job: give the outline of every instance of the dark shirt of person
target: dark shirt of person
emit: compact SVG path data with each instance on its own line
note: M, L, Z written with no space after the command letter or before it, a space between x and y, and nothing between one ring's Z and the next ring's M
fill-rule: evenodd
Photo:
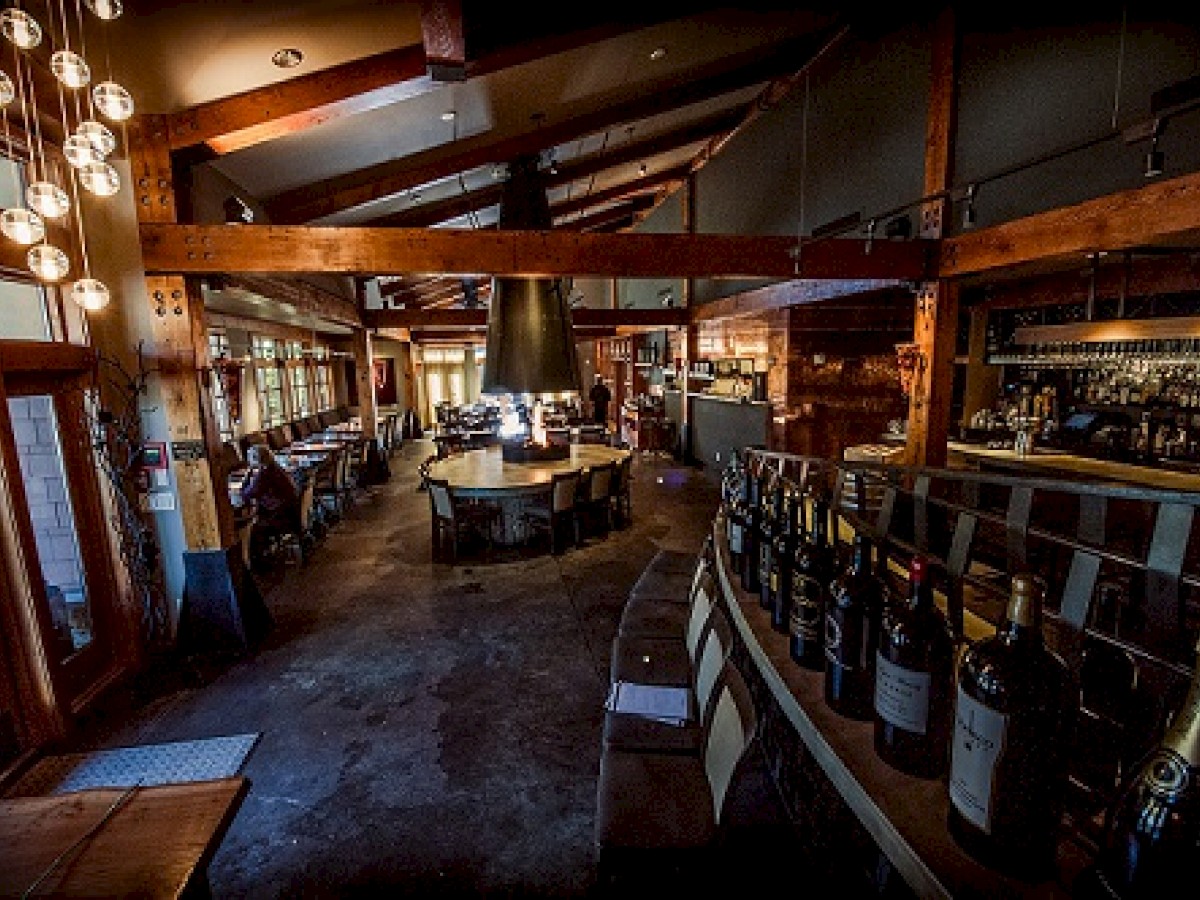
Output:
M267 464L250 468L242 487L241 496L244 502L254 501L256 512L256 524L269 528L285 531L298 530L300 523L300 498L292 477L273 459Z
M611 393L609 389L603 382L598 380L590 390L589 399L593 405L593 418L594 422L602 424L607 421L607 412L608 406L611 401Z

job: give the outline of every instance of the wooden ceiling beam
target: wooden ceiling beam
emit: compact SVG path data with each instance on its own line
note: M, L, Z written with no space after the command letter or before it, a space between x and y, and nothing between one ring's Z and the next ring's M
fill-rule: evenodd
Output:
M833 239L812 243L796 256L796 239L785 235L670 234L579 234L555 231L363 228L224 224L204 225L144 222L139 225L144 264L147 273L212 274L242 272L284 274L317 273L367 276L410 272L483 273L494 275L716 278L919 279L928 275L928 256L937 242Z
M169 143L173 151L204 144L217 154L224 154L351 115L384 106L432 89L434 85L426 76L426 57L423 45L411 45L191 107L168 116Z
M483 309L385 309L387 310L363 310L364 326L370 328L477 328L486 327L488 311ZM573 327L579 329L615 329L621 327L652 329L685 326L689 320L688 310L680 308L644 309L602 309L581 307L573 310L571 314Z
M543 173L544 184L548 190L595 174L687 146L730 127L743 115L740 110L719 113L655 137L619 146L613 150L593 153L559 165L556 173ZM504 185L496 184L448 198L423 204L401 211L364 220L363 225L409 227L430 227L499 204ZM667 173L679 173L679 166L662 173L652 173L631 183L628 192L633 192L633 184L641 186L662 184L669 177ZM670 176L680 181L688 173L685 168L681 173Z
M749 87L795 69L797 59L806 59L827 40L823 32L783 42L772 53L760 49L726 58L703 69L679 73L657 85L648 86L636 98L555 121L544 121L518 134L483 134L449 146L382 163L281 193L267 199L265 205L273 222L308 222L397 195L403 191L471 169L538 152L550 146Z
M1033 266L1082 265L1090 254L1175 244L1200 246L1200 172L1185 175L952 237L942 241L937 277L950 278Z
M606 189L550 205L552 217L559 218L616 200L620 200L655 189L670 190L684 180L688 173L688 167L684 165L643 176L635 180L615 185Z
M815 303L834 302L839 298L875 296L884 296L896 292L908 292L909 285L906 281L891 279L865 279L861 280L841 279L814 281L798 279L775 284L706 303L691 309L691 321L695 323L714 320L721 320L761 314L781 309Z
M602 229L615 223L631 221L636 213L650 209L657 199L655 195L644 195L630 200L598 211L589 215L563 223L560 227L565 230L570 231L585 232Z

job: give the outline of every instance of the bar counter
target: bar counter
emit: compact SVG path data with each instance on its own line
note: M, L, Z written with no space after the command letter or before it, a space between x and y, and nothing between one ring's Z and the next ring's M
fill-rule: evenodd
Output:
M983 469L989 468L1011 472L1028 472L1034 468L1043 476L1110 481L1159 489L1194 491L1200 490L1200 474L1088 457L1049 448L1036 448L1032 454L1020 455L1009 449L991 449L981 445L950 441L947 445L951 464L970 464Z
M740 398L694 392L688 392L688 435L682 430L681 391L667 389L664 393L665 416L675 422L677 433L685 439L695 460L705 465L714 479L736 449L746 446L767 446L771 427L771 406L769 402L744 400Z

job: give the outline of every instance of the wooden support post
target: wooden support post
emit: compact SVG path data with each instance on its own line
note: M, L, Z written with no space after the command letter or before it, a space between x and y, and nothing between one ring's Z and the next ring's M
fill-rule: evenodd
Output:
M149 364L156 369L161 390L176 481L178 509L188 550L214 550L231 545L235 538L230 512L219 513L219 507L230 505L225 486L215 482L225 474L213 471L212 461L219 458L219 437L212 426L211 399L208 394L207 343L204 331L204 311L198 285L189 286L182 275L160 274L145 278L151 309L151 338L147 353ZM140 116L130 127L130 162L133 175L139 223L174 223L177 210L166 119L162 116ZM207 252L198 245L196 253Z
M906 462L911 465L941 466L945 465L953 378L955 340L957 331L959 287L954 282L942 281L923 284L917 298L914 329L914 341L918 347L918 365L912 387L907 431Z
M359 415L364 438L375 438L377 431L377 409L374 386L374 374L373 343L370 331L364 328L354 330L352 339L358 398Z

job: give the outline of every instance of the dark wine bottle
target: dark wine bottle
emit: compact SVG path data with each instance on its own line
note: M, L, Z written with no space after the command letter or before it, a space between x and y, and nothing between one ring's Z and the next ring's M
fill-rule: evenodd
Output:
M872 544L865 532L857 532L854 537L850 565L831 583L825 618L825 670L824 693L826 702L835 712L852 719L867 721L872 719L875 670L883 597L882 587L872 568Z
M1132 737L1127 730L1137 719L1138 668L1132 654L1094 634L1088 634L1083 642L1079 672L1079 692L1080 710L1070 762L1071 784L1077 803L1091 814L1099 812L1110 799L1121 776L1122 764ZM1121 590L1115 583L1103 583L1098 587L1090 624L1099 633L1113 637L1117 635L1117 617L1121 602Z
M731 481L729 510L727 516L727 540L732 570L740 577L744 538L746 495L748 488L747 474L743 465L735 463ZM740 458L734 455L734 461Z
M935 602L927 559L918 554L909 563L909 589L907 597L895 597L885 606L875 670L874 720L874 748L881 759L902 772L924 778L939 778L946 770L953 698L954 665L956 644L945 617Z
M800 501L795 491L786 490L783 501L782 527L776 537L772 558L771 578L772 582L771 622L774 630L784 634L788 633L792 586L792 563L801 526L800 513Z
M760 475L752 467L747 470L748 490L746 494L746 517L744 525L740 581L743 590L753 595L757 595L759 588L758 578L759 568L759 546L758 542L759 528L761 486Z
M818 493L813 499L811 527L798 543L798 548L793 560L791 609L789 616L789 652L792 659L802 667L823 672L825 663L824 644L824 616L829 585L835 574L833 553L828 543L828 502Z
M768 478L764 478L764 487L762 497L762 514L760 519L759 551L759 597L761 608L770 610L772 604L771 575L776 534L781 528L783 478L777 474L773 474Z
M1036 582L1027 574L1013 575L1007 611L995 634L965 648L958 664L949 778L949 831L962 848L988 866L1026 880L1043 880L1054 873L1061 814L1067 779L1067 756L1077 705L1077 691L1066 663L1046 646L1042 630L1042 594Z
M1189 891L1186 885L1194 882L1195 859L1200 843L1200 666L1195 668L1187 696L1161 741L1127 776L1112 803L1108 806L1095 862L1078 877L1073 895L1080 898L1117 898L1125 900L1166 897Z

